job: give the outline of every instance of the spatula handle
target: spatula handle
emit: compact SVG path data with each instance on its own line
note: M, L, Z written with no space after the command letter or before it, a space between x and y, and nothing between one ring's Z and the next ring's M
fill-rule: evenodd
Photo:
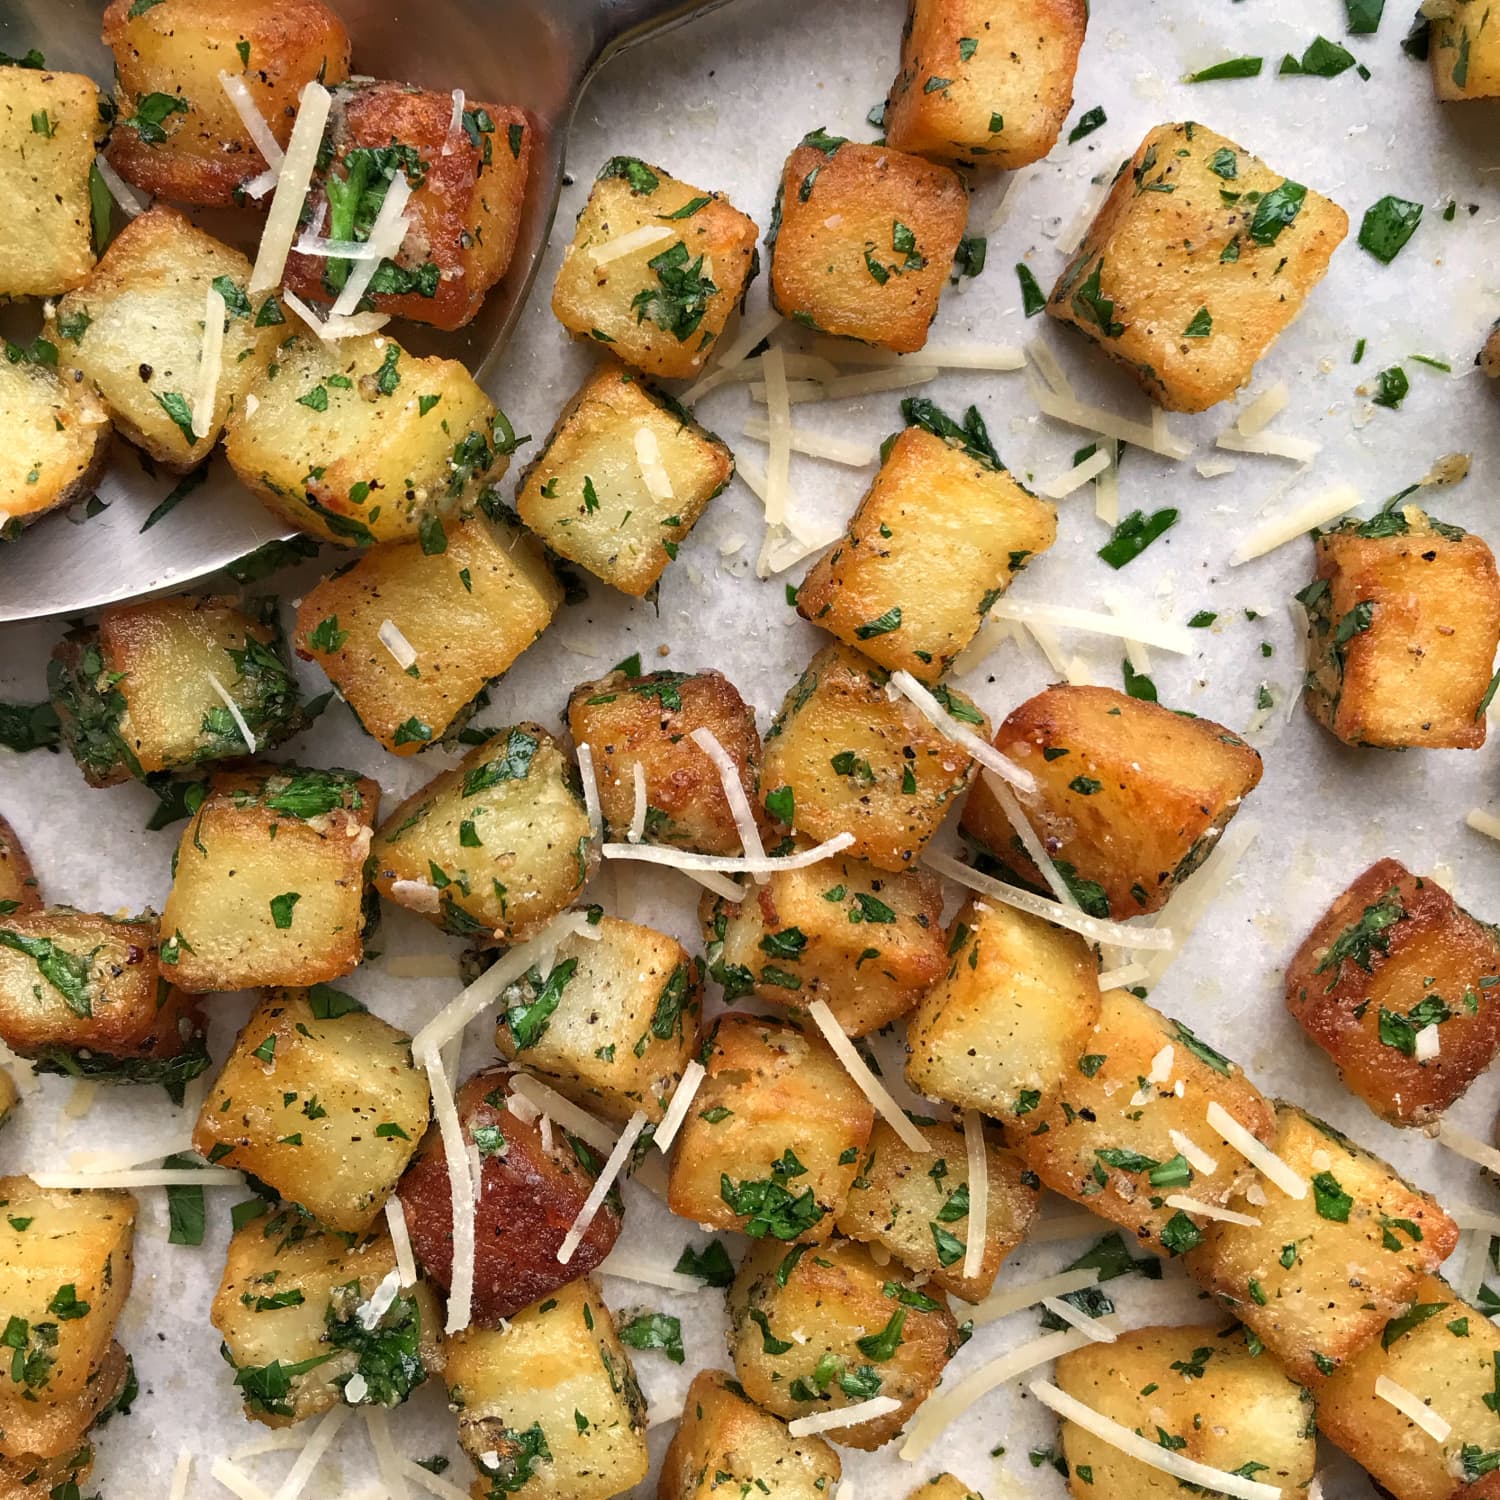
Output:
M656 31L720 6L728 0L595 0L598 12L596 52L597 60L601 62L614 53Z

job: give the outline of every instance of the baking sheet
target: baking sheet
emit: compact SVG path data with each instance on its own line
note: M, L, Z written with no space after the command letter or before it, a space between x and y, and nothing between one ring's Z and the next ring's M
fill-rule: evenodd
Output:
M1434 105L1426 70L1399 53L1408 7L1393 2L1376 37L1344 38L1342 0L1096 0L1070 121L1102 104L1109 123L1016 181L982 277L946 295L932 337L943 344L1049 342L1084 398L1145 418L1147 402L1080 340L1023 315L1013 265L1023 258L1049 288L1089 205L1150 125L1194 117L1345 206L1354 221L1385 192L1426 203L1423 226L1389 269L1346 240L1301 318L1257 369L1252 391L1285 379L1294 399L1275 425L1324 445L1307 473L1282 460L1239 456L1234 474L1206 481L1193 472L1237 407L1170 421L1198 450L1180 466L1131 449L1121 469L1121 511L1178 506L1182 521L1119 575L1094 556L1107 535L1085 489L1061 504L1058 544L1017 582L1012 597L1104 607L1111 596L1182 622L1202 608L1220 615L1191 658L1151 653L1162 701L1245 729L1263 681L1283 700L1303 670L1286 600L1310 575L1310 549L1300 541L1241 569L1227 566L1232 544L1260 515L1346 482L1374 505L1453 449L1473 455L1471 477L1433 500L1438 515L1490 537L1499 447L1496 396L1471 363L1500 302L1495 256L1500 108ZM1385 754L1341 748L1299 711L1259 736L1266 776L1239 816L1259 830L1255 846L1151 999L1236 1057L1262 1088L1306 1103L1448 1201L1497 1208L1495 1188L1426 1137L1385 1127L1349 1095L1280 1005L1280 970L1315 915L1370 861L1392 854L1420 872L1448 867L1459 899L1483 917L1500 918L1500 850L1462 824L1466 809L1498 801L1495 751ZM568 154L572 174L535 297L493 391L521 431L542 436L594 357L561 336L545 294L594 170L610 154L634 153L699 186L724 190L764 227L783 154L813 126L869 140L865 117L895 74L900 0L737 0L723 11L644 44L610 64L586 94ZM822 637L785 605L783 578L758 581L749 570L761 533L757 504L739 481L714 503L663 579L659 614L593 583L497 688L484 722L559 721L570 686L639 649L646 664L723 669L757 707L762 729ZM243 1420L208 1315L237 1191L210 1191L209 1236L201 1248L168 1246L163 1193L143 1191L135 1287L120 1329L143 1383L135 1413L100 1432L93 1488L114 1500L163 1497L179 1449L196 1455L190 1495L227 1494L207 1476L211 1460L264 1434ZM142 786L89 791L66 755L0 753L0 805L31 852L48 900L107 911L162 905L178 830L142 832L155 800ZM1026 1457L1056 1437L1052 1417L1012 1386L988 1396L921 1464L843 1449L846 1495L897 1500L943 1465L990 1496L1063 1494L1063 1481ZM183 1144L192 1122L157 1090L101 1089L81 1117L71 1083L50 1077L31 1093L0 1139L3 1170L64 1166L71 1151L139 1141ZM1008 465L1041 481L1063 472L1087 437L1038 416L1022 375L957 372L924 391L950 411L977 402ZM391 958L460 949L422 921L388 906L375 957L345 984L385 1018L412 1030L457 990L457 980L393 978ZM652 1405L675 1408L695 1367L727 1364L721 1296L682 1296L610 1279L612 1307L650 1306L682 1316L688 1365L640 1353L636 1365ZM357 767L379 780L390 805L452 762L440 749L403 762L383 753L338 705L280 757ZM588 897L695 943L695 889L677 876L614 866L596 878ZM436 1381L391 1417L403 1453L453 1459L445 1478L466 1492L470 1477ZM1035 650L1007 643L962 684L996 720L1053 676ZM871 474L793 456L796 513L831 525L852 511ZM1111 1288L1126 1324L1218 1318L1170 1267L1163 1282L1120 1281ZM623 1246L660 1260L708 1238L631 1184ZM0 698L40 697L55 625L0 629ZM797 409L798 425L876 441L899 425L896 395ZM308 1495L380 1494L362 1422L349 1421ZM1274 63L1322 33L1348 42L1373 77L1276 78ZM950 1366L947 1384L1038 1331L1033 1312L979 1331ZM748 396L735 386L704 399L699 416L760 466L764 448L739 436ZM1002 1269L1000 1286L1050 1272L1087 1247L1087 1241L1022 1249ZM1268 57L1260 79L1185 87L1181 74L1241 53ZM1064 645L1103 684L1120 682L1118 643L1065 632ZM1372 408L1360 384L1399 360L1412 386L1399 412ZM1497 1101L1492 1073L1450 1115L1490 1140ZM1324 1491L1330 1500L1366 1500L1370 1481L1327 1449ZM249 997L213 997L211 1051L222 1059ZM1006 179L977 185L970 232L985 232ZM244 1465L273 1490L292 1456L271 1452ZM487 1026L471 1027L463 1071L493 1058ZM275 580L289 602L317 577L316 565ZM483 93L484 78L419 80ZM673 1429L662 1423L649 1436L657 1463ZM889 1083L897 1072L893 1042L879 1041ZM1414 353L1449 362L1451 375L1411 362ZM309 694L326 686L316 669L301 668Z

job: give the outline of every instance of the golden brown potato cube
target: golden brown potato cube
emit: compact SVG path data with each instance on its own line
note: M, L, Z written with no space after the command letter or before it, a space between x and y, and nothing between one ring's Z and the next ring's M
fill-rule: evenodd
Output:
M442 1323L435 1294L424 1280L400 1289L387 1306L381 1284L398 1275L393 1241L385 1231L362 1238L320 1231L291 1210L245 1222L230 1238L223 1275L210 1314L243 1401L245 1416L271 1427L286 1427L340 1404L388 1408L401 1404L430 1374L442 1371L438 1339Z
M1458 0L1445 14L1440 12L1431 17L1428 50L1435 96L1443 102L1500 97L1500 30L1494 24L1489 8L1472 0Z
M558 418L543 450L523 474L515 501L521 520L553 550L623 592L638 597L650 592L709 502L725 487L734 471L734 458L725 444L693 421L686 409L649 391L637 375L610 361L592 373Z
M107 155L122 176L152 194L191 204L226 206L245 201L245 186L268 169L219 75L226 74L243 89L281 147L287 146L302 89L310 81L334 84L347 77L351 43L342 21L320 0L172 0L169 5L110 0L103 15L103 42L114 54L118 116Z
M1044 1106L1013 1132L1018 1153L1048 1186L1118 1224L1160 1253L1177 1256L1199 1244L1205 1213L1175 1200L1222 1209L1254 1183L1254 1169L1204 1121L1209 1104L1216 1103L1267 1145L1275 1135L1274 1109L1233 1063L1180 1023L1159 1013L1124 989L1105 991L1099 1019ZM1183 1136L1216 1164L1212 1173L1191 1166L1179 1141Z
M636 815L635 768L639 764L645 777L646 809L642 840L715 855L741 854L743 845L717 768L691 737L699 728L711 733L738 768L740 784L753 809L759 795L762 746L754 712L726 677L716 671L640 673L638 656L600 680L578 684L568 704L569 728L577 745L590 745L607 837L623 840Z
M852 519L846 536L814 564L797 593L797 611L889 670L905 670L925 683L936 683L978 631L989 608L1030 559L1051 547L1056 537L1056 511L978 449L908 425L885 452L879 472Z
M7 209L6 233L0 248L0 296L53 296L81 284L96 261L90 189L96 133L101 132L98 87L86 76L18 66L0 66L0 195Z
M827 1238L844 1203L873 1128L874 1110L829 1046L793 1026L734 1013L723 1016L704 1047L705 1077L671 1150L668 1204L674 1213L704 1225L740 1230L754 1238L816 1242Z
M252 267L244 255L198 228L174 209L157 206L128 223L84 281L58 301L46 325L47 337L58 347L63 380L93 382L120 432L166 468L184 473L206 460L231 413L239 407L256 366L255 350L273 344L266 318L283 316L267 298L252 302L246 291ZM205 341L206 297L211 287L222 297L224 334L211 412L200 413L200 364Z
M1312 1395L1270 1360L1251 1353L1242 1330L1226 1333L1212 1326L1143 1327L1121 1334L1115 1342L1091 1344L1063 1355L1057 1362L1056 1384L1063 1392L1128 1429L1158 1436L1162 1445L1186 1459L1279 1488L1286 1500L1302 1500L1312 1479L1317 1457ZM1066 1419L1061 1425L1063 1451L1071 1472L1070 1492L1075 1498L1108 1496L1110 1500L1156 1500L1176 1483Z
M1278 1104L1274 1152L1310 1186L1298 1201L1267 1180L1253 1200L1240 1194L1231 1207L1260 1221L1254 1226L1220 1222L1204 1225L1201 1245L1185 1259L1189 1272L1253 1332L1296 1378L1313 1386L1347 1362L1415 1299L1421 1283L1455 1248L1459 1230L1439 1205L1400 1179L1389 1165L1315 1118L1285 1104Z
M944 1473L935 1476L912 1491L906 1500L984 1500L977 1489L972 1488L952 1474Z
M389 751L404 757L463 728L487 682L505 672L542 633L561 602L563 593L535 542L515 525L480 512L444 527L435 517L422 538L373 547L352 565L329 576L304 596L298 608L296 644L300 656L318 662L369 732ZM380 636L389 621L417 655L404 669Z
M41 910L43 904L38 882L35 876L28 856L13 828L4 818L0 816L0 918Z
M608 1500L645 1479L649 1464L645 1433L645 1403L628 1356L596 1284L586 1277L563 1286L545 1300L519 1311L503 1331L469 1328L445 1340L445 1374L451 1404L458 1409L459 1441L484 1477L474 1485L474 1495L522 1493L529 1500Z
M850 1238L881 1245L912 1271L927 1276L931 1285L971 1303L982 1301L990 1292L1001 1263L1025 1237L1037 1209L1039 1186L1035 1175L993 1139L986 1140L988 1194L984 1254L978 1274L969 1278L962 1275L971 1198L965 1133L942 1124L918 1127L930 1148L929 1154L917 1154L884 1119L877 1121L845 1204L836 1217L837 1231Z
M1500 581L1491 549L1478 536L1430 518L1414 505L1363 521L1347 521L1315 539L1316 579L1298 595L1309 615L1307 704L1310 714L1347 745L1477 749L1486 739L1486 705L1496 649L1500 642Z
M1088 18L1087 0L933 0L914 0L903 35L900 70L887 103L884 122L888 142L901 150L977 166L1016 169L1045 157L1055 144L1071 104L1074 76Z
M1083 910L1092 916L1125 918L1161 909L1174 889L1203 862L1244 798L1261 780L1261 757L1237 735L1209 719L1184 716L1109 688L1061 685L1046 689L1011 712L994 737L995 748L1034 775L1036 791L1016 794L1032 825ZM981 778L966 804L961 828L1021 883L1048 892L1046 884L995 797Z
M1255 364L1297 315L1348 229L1348 216L1336 203L1273 170L1241 147L1203 126L1190 122L1156 126L1118 173L1113 187L1050 295L1047 312L1082 331L1131 374L1153 400L1168 410L1201 411L1233 396L1250 378Z
M65 1477L75 1467L85 1472L93 1454L85 1440L90 1426L100 1423L137 1391L133 1364L119 1342L111 1343L77 1395L50 1403L27 1392L23 1375L20 1396L12 1396L9 1389L0 1390L0 1438L8 1449L41 1465L44 1471L58 1471ZM33 1496L31 1470L21 1469L17 1473L22 1486L19 1490L0 1489L7 1500ZM8 1457L0 1454L0 1479L10 1478L11 1471L4 1467ZM53 1491L41 1488L36 1500L52 1500ZM50 1332L38 1340L45 1349ZM68 1500L68 1491L64 1490L58 1500Z
M381 1212L429 1125L430 1099L426 1076L412 1061L409 1036L371 1014L349 996L325 985L309 989L271 991L250 1015L202 1107L194 1131L194 1147L210 1161L249 1172L332 1229L361 1234Z
M82 1486L93 1470L94 1450L90 1444L84 1443L59 1456L48 1458L32 1453L0 1454L0 1492L9 1500L49 1500L53 1493L69 1494L68 1485ZM125 1357L121 1350L122 1366Z
M256 369L248 396L225 428L225 454L239 478L275 514L306 533L345 546L431 535L434 522L471 514L486 487L501 480L518 438L462 364L451 359L415 357L383 333L354 337L329 346L291 322Z
M537 723L523 723L500 730L397 807L381 827L374 843L375 885L382 896L419 913L455 935L495 939L508 946L534 934L579 895L598 862L576 769L553 737Z
M775 871L740 904L707 893L699 904L711 977L721 984L730 1003L747 994L800 1012L815 998L825 1002L848 1035L862 1036L907 1013L948 968L940 880L925 870L883 872L865 862L838 857L804 869Z
M729 1292L730 1351L747 1396L786 1420L853 1405L881 1396L894 1397L902 1406L883 1416L831 1430L834 1442L868 1451L889 1442L937 1385L948 1360L959 1346L957 1322L945 1303L928 1296L894 1264L880 1265L865 1245L838 1238L819 1245L788 1247L768 1240L751 1247Z
M624 363L663 379L689 378L701 371L731 315L742 302L757 268L757 225L719 193L704 192L632 157L613 157L602 166L558 271L552 294L553 312L573 335L609 345Z
M366 240L388 183L402 170L412 191L406 212L410 224L398 254L382 261L358 306L451 330L468 323L511 262L520 222L533 133L523 109L466 99L457 133L452 130L454 95L399 83L362 79L334 89L324 149L304 211L317 223L325 210L324 233L333 240ZM306 255L294 251L288 256L284 284L302 299L336 301L355 265L350 260Z
M84 499L103 470L111 428L108 412L91 383L63 379L51 365L35 357L38 345L56 348L45 339L21 352L21 359L0 361L0 423L7 435L7 457L0 458L0 538L9 538L44 512Z
M967 219L967 196L955 172L892 148L846 141L819 130L806 137L785 162L778 191L780 221L772 236L771 299L778 311L806 326L901 352L912 352L923 347Z
M900 871L913 865L972 776L974 763L959 743L938 731L907 697L887 695L888 673L845 644L832 642L813 658L786 698L766 736L763 781L767 797L791 804L783 821L817 842L847 831L855 840L846 853L886 870ZM988 720L965 694L940 687L938 695L952 719L988 739Z
M1031 1114L1057 1094L1081 1055L1101 1011L1096 962L1088 944L1077 934L1020 911L974 897L957 914L948 944L949 966L945 977L928 991L908 1021L906 1078L916 1092L1007 1121Z
M378 784L340 769L312 770L288 765L217 774L211 779L207 796L182 835L175 859L173 884L162 915L160 960L176 985L193 992L234 990L251 986L312 985L351 973L362 958L371 828L378 808Z

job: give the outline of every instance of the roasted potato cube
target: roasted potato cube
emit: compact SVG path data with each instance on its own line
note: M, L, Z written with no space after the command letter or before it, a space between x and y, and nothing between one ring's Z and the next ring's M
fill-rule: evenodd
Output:
M699 728L711 732L736 765L746 798L754 808L759 790L762 746L753 711L726 677L716 671L633 673L617 669L598 681L582 683L572 691L568 707L569 727L576 744L591 746L606 834L618 841L632 827L636 805L635 766L645 774L646 806L643 841L719 855L741 854L742 842L716 767L690 736Z
M1244 798L1261 780L1261 757L1237 735L1209 719L1188 717L1109 688L1061 685L1048 688L1011 711L993 740L996 749L1032 773L1036 791L1016 794L1035 830L1083 910L1093 916L1123 918L1160 910L1174 889L1203 862ZM1023 884L1046 891L1045 879L1030 859L996 798L981 778L966 804L961 828Z
M162 915L160 959L175 984L192 992L233 990L251 986L312 985L350 973L362 959L371 829L379 805L378 784L342 769L314 770L289 765L256 767L211 777L206 798L183 832L175 858L173 883Z
M256 366L255 350L275 344L267 320L284 316L272 299L251 300L246 290L252 267L244 255L198 228L176 210L157 206L128 223L87 278L56 303L44 331L58 349L64 382L92 381L120 432L166 468L182 473L207 459L230 414L239 407ZM205 341L206 297L211 287L223 298L224 335L212 408L199 432L200 367Z
M496 1067L471 1076L458 1091L456 1103L466 1143L477 1155L482 1170L475 1188L475 1269L472 1308L476 1325L494 1327L597 1266L612 1250L622 1225L623 1208L617 1192L610 1191L566 1266L558 1262L556 1253L585 1203L602 1163L586 1145L560 1127L549 1127L519 1098L512 1106L508 1071ZM432 1128L398 1187L414 1250L426 1273L444 1290L450 1285L452 1269L452 1196L446 1156L437 1126Z
M83 498L98 479L106 458L111 427L107 410L90 383L63 379L55 369L24 351L21 360L0 362L0 421L7 435L8 458L0 459L0 538L8 538L43 513Z
M0 195L7 206L6 232L0 248L0 296L53 296L83 283L95 261L90 185L97 132L101 132L98 87L86 76L18 66L0 66Z
M1315 539L1316 579L1298 595L1309 617L1307 707L1316 720L1347 745L1477 749L1486 739L1485 706L1500 632L1500 581L1491 549L1478 536L1430 518L1413 505L1363 521L1348 521Z
M786 698L766 737L763 778L768 798L790 800L793 810L784 820L812 840L821 841L847 831L856 839L845 852L885 870L900 871L913 865L972 776L974 763L960 745L934 727L907 697L887 695L888 673L847 645L832 642L813 658ZM988 720L964 693L941 688L938 695L951 717L988 739Z
M1338 205L1271 169L1237 144L1197 123L1156 126L1118 173L1113 187L1050 295L1047 312L1080 330L1134 377L1150 397L1168 410L1201 411L1233 396L1250 378L1255 364L1297 315L1348 229L1348 216Z
M256 368L248 399L238 408L225 430L225 454L240 480L285 522L323 540L347 546L433 535L434 522L471 514L482 492L504 475L517 440L503 417L460 362L435 357L415 358L384 333L327 344L295 325L271 348L269 359Z
M874 1109L826 1043L791 1026L733 1012L722 1017L704 1047L705 1077L671 1150L668 1203L673 1212L704 1225L740 1230L752 1237L813 1242L826 1240L846 1199L873 1127Z
M523 474L515 496L518 514L549 547L625 593L641 598L654 586L711 499L725 487L734 471L734 458L725 444L696 423L684 408L649 391L638 377L612 361L592 373L559 417L542 451Z
M435 1294L424 1280L398 1290L383 1312L377 1290L397 1273L394 1244L386 1231L361 1238L319 1230L290 1209L244 1223L230 1238L223 1275L209 1313L243 1399L245 1417L280 1428L322 1413L342 1401L352 1406L395 1407L441 1365L438 1341L442 1323Z
M916 1092L1007 1121L1029 1115L1057 1096L1085 1048L1101 1010L1095 957L1081 936L1013 908L972 897L956 916L947 947L951 960L946 976L928 991L908 1021L906 1078Z
M1312 1395L1271 1361L1251 1353L1241 1329L1225 1333L1210 1325L1136 1328L1109 1344L1092 1344L1063 1355L1057 1362L1056 1383L1063 1392L1130 1430L1160 1434L1160 1442L1183 1457L1230 1473L1253 1474L1256 1481L1278 1487L1289 1500L1302 1500L1314 1475L1316 1446ZM1108 1495L1111 1500L1153 1500L1177 1486L1158 1472L1067 1420L1062 1422L1062 1447L1072 1473L1070 1492L1075 1498Z
M836 1238L814 1248L764 1241L750 1249L729 1292L730 1350L740 1382L751 1399L786 1419L853 1405L883 1394L902 1402L898 1411L833 1431L834 1442L868 1451L887 1443L936 1387L946 1363L959 1346L956 1320L944 1302L927 1296L893 1264L880 1265L865 1245Z
M86 1442L57 1457L45 1458L33 1453L0 1454L0 1492L9 1500L49 1500L53 1493L69 1494L68 1485L82 1486L93 1469L94 1449ZM125 1357L121 1349L121 1363L123 1368Z
M494 938L506 945L525 940L565 907L579 894L598 861L576 771L555 739L537 723L524 723L503 729L398 806L378 832L373 849L377 864L374 880L381 895L424 916L455 935Z
M0 816L0 918L40 910L43 904L38 882L33 872L29 857L11 825Z
M824 332L907 353L923 347L966 222L967 196L955 172L893 148L845 141L819 130L806 137L785 162L778 191L779 227L773 230L771 296L773 305L786 316Z
M8 1451L0 1456L0 1480L10 1479L13 1472L6 1467L12 1449L16 1455L64 1478L75 1469L86 1474L93 1452L85 1440L90 1426L103 1422L136 1387L133 1363L118 1342L111 1343L77 1395L54 1401L37 1398L23 1387L20 1397L0 1389L0 1440ZM15 1472L20 1489L0 1489L6 1500L54 1500L70 1500L70 1492L28 1487L37 1484L30 1469L22 1468ZM50 1324L36 1326L35 1343L20 1351L25 1359L32 1358L32 1350L49 1350Z
M649 1464L645 1434L645 1404L631 1362L595 1283L587 1277L562 1286L544 1300L519 1311L503 1331L468 1328L444 1342L450 1404L458 1409L460 1442L484 1477L474 1485L474 1495L522 1493L530 1500L608 1500L645 1479Z
M757 272L757 225L719 193L704 192L634 158L614 157L602 166L566 251L553 288L552 307L561 324L577 337L605 343L627 364L660 378L690 378L699 372Z
M298 610L297 653L320 664L364 725L385 748L403 757L462 729L487 682L505 672L542 633L561 602L563 593L535 542L507 521L479 513L445 527L435 518L423 538L374 547L351 566L330 575L304 596ZM380 636L389 621L417 654L410 668L403 669Z
M408 1036L372 1014L350 996L324 985L305 990L272 990L252 1012L204 1102L194 1130L194 1147L211 1161L246 1170L332 1229L363 1234L381 1211L417 1148L429 1121L430 1099L426 1076L413 1063Z
M707 893L699 904L711 973L731 1002L746 994L799 1011L816 998L825 1002L849 1035L864 1036L911 1010L923 993L947 971L946 938L941 919L941 881L923 869L887 873L861 861L837 858L800 870L777 870L739 904Z
M773 1500L823 1500L832 1495L842 1470L836 1451L820 1437L791 1438L782 1422L756 1405L726 1371L701 1370L687 1390L682 1417L666 1454L658 1489L658 1500L720 1500L740 1492L762 1494Z
M1455 1249L1458 1228L1435 1201L1401 1180L1390 1166L1315 1118L1286 1104L1278 1104L1274 1152L1311 1185L1302 1200L1293 1199L1268 1181L1252 1202L1241 1194L1232 1207L1259 1220L1256 1226L1217 1222L1202 1227L1202 1244L1185 1258L1189 1272L1253 1332L1296 1378L1318 1390L1320 1381L1346 1363L1416 1298L1422 1281Z
M970 1279L962 1275L970 1204L967 1150L963 1131L940 1125L917 1127L930 1146L930 1154L915 1154L885 1120L877 1120L846 1202L837 1215L837 1231L850 1238L882 1246L915 1273L927 1276L931 1285L971 1303L983 1300L990 1292L1001 1263L1025 1237L1037 1209L1039 1187L1035 1175L992 1139L986 1141L988 1195L984 1253L979 1273Z
M1052 150L1071 105L1074 76L1089 14L1085 0L914 0L903 35L900 70L887 103L884 122L888 142L898 149L975 166L1017 169L1045 157Z
M174 0L168 8L126 0L110 0L103 15L103 41L114 55L118 117L107 155L121 175L150 193L190 204L225 206L245 201L245 186L268 169L219 75L227 74L243 88L281 147L287 144L303 86L313 81L334 85L348 76L350 41L342 21L320 0Z
M1056 507L1034 495L978 448L908 425L886 450L879 472L852 519L846 536L814 564L797 593L797 611L889 670L905 670L926 683L936 683L978 631L989 608L1030 559L1051 547L1056 537Z
M907 1500L984 1500L978 1492L950 1473L935 1475L910 1493Z
M1457 101L1500 97L1500 34L1492 24L1489 8L1469 0L1458 0L1447 11L1434 14L1429 22L1428 55L1431 66L1435 96L1442 101Z
M453 94L363 78L334 89L324 149L305 210L316 222L326 207L327 237L345 241L366 239L389 184L400 170L413 190L406 211L410 223L400 251L381 263L359 305L451 331L467 323L509 266L519 230L533 135L523 109L470 99L464 103L460 131L452 132ZM335 301L343 290L354 262L300 254L294 250L288 259L284 285L302 298Z

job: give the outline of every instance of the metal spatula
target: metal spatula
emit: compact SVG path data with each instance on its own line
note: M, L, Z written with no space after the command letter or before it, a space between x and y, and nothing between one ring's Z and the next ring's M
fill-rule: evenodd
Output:
M329 0L350 28L356 69L364 73L521 105L533 114L537 135L517 247L509 271L472 323L456 334L440 334L399 323L392 330L417 353L439 352L464 362L484 384L527 298L552 224L561 182L567 132L583 87L605 59L655 30L722 4L725 0ZM265 543L292 534L237 483L220 456L212 461L202 487L143 532L141 527L173 488L171 476L148 476L133 450L117 438L99 495L109 508L77 526L60 513L42 517L13 542L0 546L0 622L74 613L118 600L185 585ZM86 73L108 86L113 61L100 40L101 0L0 0L0 48L16 57L37 46L52 67ZM223 226L205 218L205 227L224 233Z

